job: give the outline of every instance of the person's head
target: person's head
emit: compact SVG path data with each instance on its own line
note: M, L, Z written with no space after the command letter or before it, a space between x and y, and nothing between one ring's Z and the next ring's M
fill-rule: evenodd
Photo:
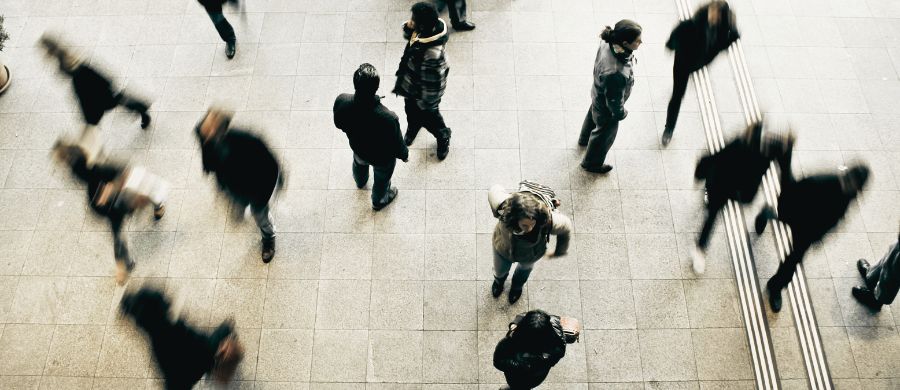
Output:
M418 2L412 6L411 10L412 14L411 18L415 26L415 30L420 33L429 33L435 30L439 23L439 15L437 10L434 5L429 2Z
M78 57L69 53L55 37L45 34L39 39L39 43L45 50L47 55L55 58L58 62L60 70L66 73L69 73L75 70L81 62Z
M763 125L761 121L757 121L750 124L745 128L743 136L744 141L754 149L759 150L761 142L762 134L762 129Z
M547 313L541 310L533 310L526 313L513 332L512 337L522 343L526 343L532 350L539 350L544 351L558 344L561 340L560 336L553 327L552 317Z
M696 22L703 22L706 18L705 22L712 27L718 26L721 23L726 23L730 26L734 25L734 14L730 9L729 4L723 0L712 0L706 7L702 7L695 13L694 18Z
M858 163L848 167L842 167L840 177L841 185L843 190L846 195L854 196L863 189L867 182L870 174L870 170L867 166Z
M504 203L501 219L507 229L515 235L524 235L547 224L550 220L550 211L547 205L535 196L528 193L517 192L511 195Z
M353 82L357 97L371 97L375 95L379 87L380 81L379 75L375 67L368 63L362 63L355 72L353 78Z
M642 33L642 27L637 23L631 20L623 19L616 23L614 27L607 26L601 34L601 39L612 45L617 45L629 51L637 50L642 43L641 37Z
M151 331L158 329L169 321L169 310L171 305L169 301L161 291L154 288L142 287L136 291L131 291L124 294L120 303L120 308L123 314L132 318L139 327L146 330Z
M86 161L87 156L83 148L76 144L67 141L57 140L53 146L52 150L52 154L55 160L70 167L74 165L79 161Z
M220 342L214 358L215 362L212 372L212 376L215 381L219 383L226 383L230 382L244 356L244 349L235 334L231 334Z
M229 127L232 117L231 113L218 109L212 108L208 110L206 115L198 127L198 132L204 144L223 135Z

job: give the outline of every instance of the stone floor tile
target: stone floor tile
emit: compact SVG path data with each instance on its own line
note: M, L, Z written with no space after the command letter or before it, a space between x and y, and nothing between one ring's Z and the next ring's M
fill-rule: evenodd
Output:
M476 295L478 290L475 281L429 281L424 283L424 330L478 330L477 304ZM411 317L408 321L409 325L417 323Z
M567 190L571 187L570 183L568 161L570 152L564 149L523 149L520 154L521 164L521 178L525 180L531 180L549 186L555 190Z
M476 132L475 137L475 148L499 149L506 148L517 149L520 145L520 133L516 111L479 111L474 111Z
M679 280L635 280L632 281L638 329L657 328L689 328L689 319L687 310L683 283Z
M267 281L266 289L265 306L263 311L262 324L265 328L293 328L310 329L314 327L318 286L318 282L313 280L276 280Z
M624 234L575 234L571 245L574 247L582 280L627 279L631 278L630 270L627 259L627 246Z
M519 155L519 151L508 149L475 149L474 169L475 177L475 188L485 190L496 184L502 185L506 188L516 188L517 184L522 180L521 165Z
M320 279L370 279L372 258L373 238L371 234L342 234L329 233L324 236L323 253L320 271Z
M588 362L588 377L590 382L621 382L625 381L638 382L642 380L642 374L640 348L638 333L634 330L589 330L584 333ZM617 359L608 359L604 356L617 356Z
M581 320L585 329L636 329L636 320L631 281L627 280L611 280L607 281L580 281L582 304L584 316Z
M242 327L255 328L261 327L266 293L266 281L262 279L218 279L216 285L214 304L211 316L211 324L218 324L230 318L234 320L237 325Z
M735 380L752 379L751 365L747 362L749 356L743 329L737 328L712 328L708 329L692 329L692 336L698 376L702 380Z
M516 103L516 79L508 74L500 75L479 75L479 64L477 60L474 65L476 74L473 78L474 88L474 104L473 108L476 110L512 110L517 108Z
M425 331L423 338L424 351L423 356L423 381L431 383L474 383L478 381L478 375L477 360L470 358L477 353L477 331Z
M527 283L521 297L515 304L509 304L507 298L509 287L509 281L504 286L504 295L494 298L491 291L492 282L486 281L478 281L477 312L478 317L477 320L478 330L500 331L508 329L508 324L519 314L528 311L529 306L528 291L529 287Z
M573 191L574 213L573 217L576 227L580 233L623 233L625 229L623 214L623 201L619 191L589 191L577 190Z
M53 376L42 376L40 379L40 390L85 389L91 389L95 378L89 377L75 377Z
M893 326L894 320L890 306L883 306L881 311L873 312L869 309L861 304L852 296L851 289L856 286L863 285L863 282L858 278L833 278L835 290L840 307L843 314L843 324L848 327L857 326Z
M106 329L102 326L86 325L57 325L43 372L44 375L63 376L92 376L95 372L97 361Z
M216 274L222 245L223 233L177 232L175 238L172 260L169 265L168 275L172 277L207 277Z
M66 285L65 277L30 277L26 276L21 278L18 284L8 317L11 323L53 323L56 319L57 313L56 309L58 303L64 296Z
M372 280L422 280L424 275L424 258L425 236L421 234L377 234L373 237L374 245L372 257Z
M631 233L665 233L673 231L673 226L672 211L669 205L669 198L666 191L646 190L634 190L630 191L622 191L622 212L625 224L625 231Z
M310 374L313 350L313 331L296 329L267 329L262 331L260 341L258 362L256 379L263 381L306 381L310 380Z
M645 380L654 381L666 381L695 380L697 376L697 369L695 364L691 338L691 331L687 329L641 329L639 334L641 349L641 359L643 376Z
M898 371L900 362L896 357L900 347L900 339L893 328L873 327L853 327L849 326L846 328L860 378L886 378ZM885 359L872 359L873 356L883 356Z
M419 281L408 281L378 280L372 282L371 291L371 300L369 310L369 329L423 330L423 283Z
M687 302L688 312L692 328L735 327L741 326L741 311L736 287L734 281L730 279L697 279L684 281L684 290Z
M568 316L578 318L582 318L582 304L581 293L578 281L553 281L549 280L537 281L528 282L529 306L530 310L539 309L561 316Z
M149 343L133 325L126 326L111 326L107 328L97 364L96 376L106 376L114 373L116 377L127 378L145 378L149 376L152 363Z
M319 287L316 314L316 329L366 329L369 323L370 281L342 280L320 280Z
M367 382L391 382L386 385L391 388L396 388L396 383L421 382L423 377L423 331L375 330L370 330L369 335L369 345L368 349L369 363L366 375Z
M3 329L3 334L0 338L0 371L4 375L41 375L52 340L55 326L49 325L7 324Z
M783 380L796 379L806 379L807 375L806 368L804 364L802 352L800 346L796 328L793 327L771 328L771 338L776 360L778 363L779 375Z
M268 264L269 272L268 277L274 279L282 278L289 279L317 279L319 274L320 262L322 254L323 234L297 233L279 233L277 240L277 259Z
M368 335L368 330L315 330L311 376L311 380L319 382L344 382L361 381L366 378Z
M506 335L506 331L496 330L490 331L479 331L477 336L478 338L478 366L479 370L478 377L480 383L506 383L503 372L496 369L493 365L493 356L497 345Z
M472 188L475 184L475 174L476 170L475 150L469 149L451 149L451 155L446 160L437 162L432 161L428 161L426 166L427 176L426 189L442 189L446 190ZM431 136L420 131L420 137L424 137Z
M175 300L181 302L181 315L185 317L189 323L199 326L213 326L211 321L216 288L216 279L198 279L176 278L167 278L165 282L165 292ZM114 304L118 307L118 301Z
M834 283L831 278L825 279L815 279L807 278L806 284L810 294L816 316L817 322L820 327L825 326L844 326L841 308L836 292L849 295L849 290L838 292L835 288Z
M474 280L476 270L475 247L475 235L471 234L425 234L425 253L424 278L430 280Z
M114 304L110 298L116 288L116 283L112 278L104 277L77 277L66 280L65 293L61 296L55 309L56 315L55 322L59 324L86 324L101 325L107 323L107 318ZM68 374L49 374L66 376Z
M426 193L426 233L474 233L474 222L475 216L474 203L475 195L474 191L462 190L431 190ZM451 209L448 205L455 205Z
M820 326L819 331L822 337L824 350L829 360L829 369L833 378L858 378L859 374L852 350L849 341L846 328L840 327L828 327Z
M307 233L314 232L318 233L323 231L325 211L320 205L325 204L327 197L325 191L317 190L289 190L282 193L277 201L274 213L274 218L278 232L302 232Z
M625 234L628 245L628 253L631 276L636 279L675 279L680 278L681 274L677 253L677 242L674 234Z
M659 151L651 150L619 150L616 155L616 160L620 183L620 188L631 190L641 190L666 189L666 177Z

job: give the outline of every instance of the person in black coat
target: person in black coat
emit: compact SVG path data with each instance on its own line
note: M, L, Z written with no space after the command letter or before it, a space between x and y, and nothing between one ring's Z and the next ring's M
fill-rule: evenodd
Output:
M756 218L755 225L758 234L762 234L769 219L776 218L791 227L792 249L785 261L781 263L776 273L767 283L770 304L774 312L781 311L781 290L789 284L797 266L810 246L819 241L841 221L849 206L867 182L869 175L869 168L864 165L855 165L849 168L843 168L839 174L810 176L799 181L791 180L784 184L778 199L778 214L768 207L762 210Z
M381 97L376 95L380 80L377 70L370 64L364 63L355 71L353 79L356 94L342 94L337 97L333 109L335 126L346 134L353 152L353 176L358 188L363 188L368 181L370 164L374 171L374 182L372 190L372 199L373 209L380 210L393 201L398 194L398 190L391 186L391 177L398 159L408 161L409 150L403 140L398 117L380 102Z
M784 184L791 175L791 160L794 138L792 134L763 136L763 127L761 122L755 122L748 126L742 136L736 138L715 154L705 156L699 160L695 170L695 180L705 180L707 199L705 220L695 248L691 251L694 271L701 275L705 269L705 252L718 212L724 208L729 199L745 204L751 203L755 196L771 161L777 161L781 172L781 180Z
M218 383L226 383L230 381L244 355L243 347L238 341L233 324L230 320L223 322L212 333L208 334L192 327L180 319L174 321L169 318L170 303L160 291L144 287L136 291L125 293L120 304L121 313L133 320L137 326L148 336L154 357L162 374L166 390L189 390L207 373Z
M204 8L215 27L220 37L226 43L226 55L228 59L232 59L236 53L236 36L233 28L224 15L222 6L226 3L232 3L236 6L239 0L197 0Z
M565 337L559 317L550 315L540 310L533 310L526 313L518 323L511 323L506 337L500 341L496 347L493 357L493 363L496 368L504 373L510 390L531 389L537 387L545 380L551 368L559 362L565 355L566 344Z
M152 120L148 113L149 104L127 94L123 91L113 91L110 79L69 52L54 38L45 35L40 38L40 43L50 56L54 57L58 61L60 70L72 79L75 94L77 98L86 123L92 126L97 126L105 113L120 105L133 112L140 114L141 118L141 128L146 129Z
M165 210L162 197L144 196L130 196L123 191L123 187L129 176L129 169L121 165L108 162L97 162L90 161L88 155L83 148L78 145L62 141L57 141L53 148L54 157L68 166L76 177L86 184L87 201L93 211L109 220L114 242L114 252L117 268L116 280L122 285L136 265L129 255L126 241L122 233L125 218L141 207L149 203L154 204L154 215L157 220L163 217Z
M891 245L885 255L876 265L872 266L864 259L858 259L857 267L864 281L864 285L851 288L852 294L859 302L875 311L879 311L883 305L890 305L894 300L900 290L900 235L898 235L898 241Z
M218 185L232 200L236 209L241 216L248 205L262 234L262 261L268 264L274 256L275 248L275 229L270 213L270 202L277 188L281 187L283 180L280 166L275 156L263 140L247 131L230 128L231 114L211 108L194 130L201 146L203 169L205 173L215 173Z
M725 50L735 41L739 38L734 15L727 2L720 0L714 0L699 8L692 18L681 22L672 32L666 44L667 48L675 52L673 71L673 86L672 95L668 106L665 126L661 142L665 147L670 142L677 120L683 98L685 94L690 74L706 66L721 52Z

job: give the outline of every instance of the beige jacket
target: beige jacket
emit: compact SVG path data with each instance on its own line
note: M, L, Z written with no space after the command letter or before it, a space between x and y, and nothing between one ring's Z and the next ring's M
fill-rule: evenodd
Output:
M495 227L492 240L494 250L508 260L513 262L530 263L538 261L546 253L548 244L547 239L548 233L557 236L555 252L556 257L563 255L567 252L572 228L572 222L568 217L554 210L551 214L551 223L540 228L538 241L533 243L515 236L502 222L498 221ZM488 199L493 215L497 216L497 207L511 195L500 186L494 185L488 193Z

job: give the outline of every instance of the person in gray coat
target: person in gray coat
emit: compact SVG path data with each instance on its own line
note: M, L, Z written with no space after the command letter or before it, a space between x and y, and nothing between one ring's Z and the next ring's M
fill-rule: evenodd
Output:
M889 247L888 253L873 267L864 259L859 259L856 266L864 280L864 286L852 287L852 295L861 303L875 311L879 311L883 305L890 305L900 290L900 234L898 234L898 241Z
M488 198L493 214L498 220L492 238L494 254L492 295L496 298L502 294L505 282L513 263L518 263L512 279L508 300L512 304L520 298L523 288L536 262L545 256L551 257L562 256L567 252L572 226L570 219L564 215L552 209L550 204L540 196L528 191L520 191L510 194L501 186L495 185L489 189ZM556 246L552 252L547 250L550 234L557 235Z
M642 44L641 35L642 29L640 25L630 20L624 19L615 24L615 29L607 26L601 35L603 41L599 47L594 66L594 81L591 95L592 103L584 121L578 142L580 146L587 147L581 166L586 171L596 173L608 173L613 167L605 162L607 154L612 146L617 134L618 123L626 117L628 113L624 106L629 96L634 82L632 70L633 52Z

